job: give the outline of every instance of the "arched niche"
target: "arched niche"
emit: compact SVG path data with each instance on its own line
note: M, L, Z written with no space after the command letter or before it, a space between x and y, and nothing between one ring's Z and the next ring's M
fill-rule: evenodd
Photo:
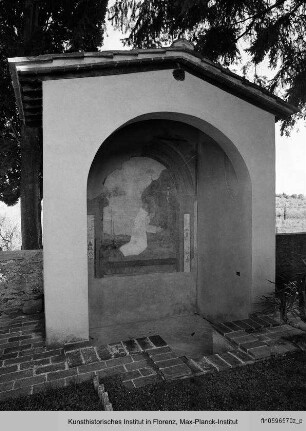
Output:
M193 216L196 190L196 143L194 139L189 141L180 133L175 133L175 122L153 120L132 124L114 133L98 150L91 167L88 180L88 213L95 217L95 277L100 278L115 275L126 275L145 274L157 272L183 272L194 258L193 246L190 250L189 262L184 262L184 213ZM189 227L192 236L194 227Z
M90 169L87 188L87 207L89 216L94 216L95 270L89 279L90 327L95 328L108 324L160 318L171 315L198 312L204 316L218 318L244 317L248 314L252 279L252 201L250 177L242 157L233 144L223 134L206 123L192 117L170 113L157 113L150 117L144 116L125 124L112 134L99 148ZM147 248L138 254L126 256L122 252L124 245L128 248L132 240L133 221L137 219L137 210L129 222L129 234L118 243L109 237L105 242L105 208L109 208L109 193L120 194L120 190L116 189L116 182L120 176L123 184L124 170L131 164L150 161L156 167L152 182L141 190L140 200L145 201L143 193L161 181L161 172L167 173L175 215L171 219L175 240L172 244L172 254L163 255L163 249L159 256L147 254ZM160 227L149 210L148 224L156 228ZM152 237L159 235L157 230L146 234Z

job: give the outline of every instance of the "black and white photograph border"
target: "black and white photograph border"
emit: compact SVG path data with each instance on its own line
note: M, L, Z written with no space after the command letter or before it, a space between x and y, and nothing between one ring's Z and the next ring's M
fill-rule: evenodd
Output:
M0 7L1 66L0 155L0 420L12 429L95 429L173 429L195 427L246 429L295 429L305 423L306 315L306 168L305 85L306 64L304 35L306 6L303 0L213 1L84 0L74 1L2 0Z

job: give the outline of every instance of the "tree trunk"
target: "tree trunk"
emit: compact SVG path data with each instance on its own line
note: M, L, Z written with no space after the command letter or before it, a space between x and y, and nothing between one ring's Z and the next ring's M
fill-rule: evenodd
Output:
M21 131L21 140L20 144L21 150L21 179L20 190L21 212L21 225L22 249L29 250L42 248L41 210L40 175L42 148L42 142L40 129L29 127L23 125ZM35 0L25 0L24 5L24 21L23 42L20 47L19 56L26 56L31 55L33 33L35 29L35 19L38 9L38 2Z
M41 210L40 175L42 147L40 130L37 128L30 128L23 125L21 140L21 183L20 187L21 209L21 223L22 249L29 250L42 248Z

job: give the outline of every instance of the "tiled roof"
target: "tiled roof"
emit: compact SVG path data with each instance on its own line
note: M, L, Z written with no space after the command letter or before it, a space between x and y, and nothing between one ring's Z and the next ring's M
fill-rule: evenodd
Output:
M201 56L184 45L178 45L168 48L156 49L91 52L85 52L58 54L50 54L33 57L18 57L9 59L11 74L16 97L21 119L29 126L41 126L42 112L42 81L56 79L69 79L78 77L133 73L156 70L181 68L190 73L210 83L275 115L277 119L287 117L299 110L295 107L242 77Z

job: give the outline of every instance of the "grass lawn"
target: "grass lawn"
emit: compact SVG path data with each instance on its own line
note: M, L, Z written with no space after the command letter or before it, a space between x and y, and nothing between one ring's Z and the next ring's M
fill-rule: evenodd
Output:
M215 410L219 411L244 410L248 411L261 410L279 410L298 411L306 409L306 352L299 352L289 356L276 358L231 370L187 379L161 383L137 389L127 390L123 386L118 378L108 378L103 380L114 410L140 411L144 410L163 411L175 410L180 411L204 411Z
M29 411L33 410L58 411L68 410L73 411L87 411L102 410L102 406L98 398L97 394L94 390L92 381L76 385L72 385L65 388L53 389L49 389L45 392L25 397L0 402L0 411Z

